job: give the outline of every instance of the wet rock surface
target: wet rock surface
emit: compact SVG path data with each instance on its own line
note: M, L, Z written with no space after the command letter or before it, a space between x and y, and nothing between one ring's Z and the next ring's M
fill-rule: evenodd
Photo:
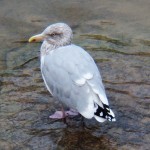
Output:
M0 56L0 149L5 150L53 150L57 149L70 150L97 150L101 149L106 150L149 150L150 146L150 61L150 44L149 29L150 25L149 12L150 3L148 0L138 1L107 1L101 0L87 1L73 1L67 0L62 2L61 0L52 1L46 0L40 1L36 0L32 1L21 1L13 0L11 3L7 0L0 1ZM27 39L32 35L40 32L49 24L62 21L72 26L74 33L74 43L84 47L94 58L101 71L102 78L105 85L107 94L110 104L116 115L117 121L112 123L111 122L99 123L94 120L82 119L80 115L74 118L67 118L67 124L64 124L62 120L52 120L47 117L57 109L61 109L61 104L53 99L45 87L41 77L39 55L40 44L31 44L27 43Z

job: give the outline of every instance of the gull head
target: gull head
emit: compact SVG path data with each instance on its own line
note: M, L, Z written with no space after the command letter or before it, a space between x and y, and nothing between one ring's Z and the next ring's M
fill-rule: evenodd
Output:
M35 35L30 38L29 41L30 42L36 42L45 41L49 44L55 47L66 46L64 45L69 45L71 44L72 36L73 36L71 28L66 24L64 23L55 23L57 24L53 24L49 26L40 34Z

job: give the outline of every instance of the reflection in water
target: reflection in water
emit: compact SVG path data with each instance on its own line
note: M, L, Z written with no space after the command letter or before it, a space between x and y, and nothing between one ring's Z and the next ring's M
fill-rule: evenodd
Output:
M150 89L150 72L149 68L150 60L149 45L150 47L149 32L149 6L148 1L116 2L111 2L102 0L103 3L97 1L82 1L83 5L81 5L80 0L75 1L64 1L63 3L59 0L53 2L46 0L33 2L28 0L21 3L14 0L13 4L6 0L0 2L0 21L3 22L0 26L1 33L0 38L0 106L0 149L9 150L15 149L36 150L48 150L63 149L67 150L80 149L84 150L115 149L121 149L125 150L134 149L140 149L149 150L150 117L149 106L150 97L149 93ZM94 58L101 70L102 75L106 88L107 95L110 100L112 109L116 111L117 122L112 123L106 122L102 124L98 123L94 119L90 120L84 119L85 126L83 128L82 118L78 116L74 118L67 118L67 125L60 120L52 120L47 117L57 109L61 109L61 104L53 99L45 87L40 73L39 54L40 43L32 44L28 44L26 39L34 33L43 29L50 23L58 22L61 20L72 25L74 32L74 42L88 50L88 51ZM38 7L40 9L33 9Z
M76 149L89 150L93 149L100 150L100 149L107 150L113 150L113 149L115 150L114 143L107 137L103 135L98 137L97 137L90 132L91 131L83 130L82 131L76 130L74 132L72 128L72 131L67 130L69 129L64 129L64 132L63 130L64 135L63 135L58 143L58 149L63 149L63 148L67 150L72 149Z

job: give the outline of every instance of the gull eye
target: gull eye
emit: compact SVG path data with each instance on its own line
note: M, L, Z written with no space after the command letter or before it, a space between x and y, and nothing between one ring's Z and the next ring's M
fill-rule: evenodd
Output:
M54 33L50 34L47 34L45 35L53 37L57 34Z
M51 36L55 36L57 34L53 33L52 32Z
M48 37L55 38L59 36L61 34L54 32L52 33L46 34Z

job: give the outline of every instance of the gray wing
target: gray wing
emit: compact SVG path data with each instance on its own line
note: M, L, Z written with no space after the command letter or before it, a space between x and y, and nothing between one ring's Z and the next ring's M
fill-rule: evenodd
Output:
M53 96L61 101L67 105L76 109L84 116L87 118L90 118L94 116L95 109L94 102L96 102L99 106L103 107L102 103L108 105L108 100L107 100L103 84L102 85L102 80L97 67L94 61L90 55L80 47L73 45L69 46L67 46L59 48L55 50L48 55L44 55L44 64L45 65L41 66L42 74L47 85Z

